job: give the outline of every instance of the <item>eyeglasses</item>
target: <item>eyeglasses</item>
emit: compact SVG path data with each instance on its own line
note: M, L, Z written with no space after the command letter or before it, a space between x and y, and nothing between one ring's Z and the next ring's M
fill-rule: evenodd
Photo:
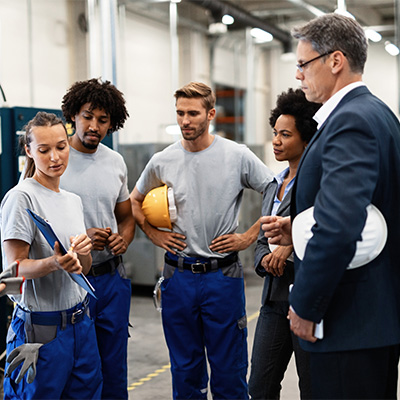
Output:
M327 52L316 57L312 59L301 64L297 64L296 66L300 73L304 72L304 67L308 64L321 58L333 53L336 50L332 50L332 51Z

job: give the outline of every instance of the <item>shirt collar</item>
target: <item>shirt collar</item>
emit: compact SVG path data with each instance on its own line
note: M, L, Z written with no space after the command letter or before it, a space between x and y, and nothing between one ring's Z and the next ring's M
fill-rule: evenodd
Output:
M346 86L334 94L316 113L313 118L318 124L318 130L334 110L342 99L347 94L354 89L361 86L366 86L365 83L361 81L357 81L350 84Z
M282 185L283 182L285 178L289 172L289 166L282 171L276 175L274 177L278 184L278 186Z

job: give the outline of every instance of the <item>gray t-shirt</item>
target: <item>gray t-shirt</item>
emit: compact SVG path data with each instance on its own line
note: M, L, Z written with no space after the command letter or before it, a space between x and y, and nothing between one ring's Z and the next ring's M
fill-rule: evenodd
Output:
M117 223L114 211L117 204L129 199L129 193L127 183L127 168L122 156L115 151L102 144L100 144L95 153L86 153L80 152L71 147L68 166L60 181L60 187L80 196L83 204L84 214L86 229L95 227L100 228L110 227L114 233L118 231ZM107 247L102 251L92 251L93 264L98 264L114 257Z
M249 188L261 193L273 177L272 171L252 152L245 146L216 135L211 145L203 151L197 152L190 152L185 150L180 141L173 144L153 156L145 168L136 184L139 192L145 195L153 188L165 184L173 189L177 212L177 220L173 226L173 231L185 235L187 247L181 254L187 256L220 257L225 255L210 250L209 246L213 239L221 235L235 232L238 225L238 215L244 188Z
M2 246L2 256L4 268L15 260L7 260L3 247L3 241L13 239L22 240L30 245L29 259L40 259L52 256L54 252L42 234L31 219L26 210L28 208L49 221L64 247L69 248L70 244L70 236L75 236L85 232L82 203L79 197L74 194L62 190L55 192L43 186L32 178L27 178L21 182L7 193L1 202L0 215ZM83 301L87 292L74 282L66 271L59 270L40 278L26 280L23 285L23 294L11 298L25 309L33 311L56 311L68 309Z

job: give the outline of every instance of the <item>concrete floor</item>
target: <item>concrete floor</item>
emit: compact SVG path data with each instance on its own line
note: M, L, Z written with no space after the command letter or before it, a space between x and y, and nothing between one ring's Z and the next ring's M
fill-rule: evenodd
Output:
M166 400L172 398L171 379L168 351L165 342L162 329L160 313L154 308L151 289L133 287L133 292L131 312L131 335L128 346L128 381L129 399L142 400ZM246 296L248 323L248 335L249 357L251 354L252 344L260 303L263 280L251 272L246 275ZM299 393L297 385L297 377L292 359L284 380L281 395L282 400L299 399Z
M131 335L128 346L128 391L130 400L165 400L172 399L171 378L168 353L163 334L160 314L153 305L152 288L133 287L133 293L130 319L133 326L130 331ZM263 281L251 271L245 274L246 288L246 296L248 323L248 344L250 357L260 302ZM290 400L299 399L299 392L297 384L297 378L293 356L282 384L281 400ZM400 398L400 383L398 389L398 398Z

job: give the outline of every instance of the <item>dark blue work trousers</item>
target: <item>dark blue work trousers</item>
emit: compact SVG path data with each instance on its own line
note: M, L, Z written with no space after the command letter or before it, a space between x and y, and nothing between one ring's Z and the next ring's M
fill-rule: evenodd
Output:
M246 377L248 362L246 317L243 274L241 265L239 261L225 268L205 273L194 273L189 270L181 270L165 264L164 279L162 286L162 317L164 332L170 355L174 399L207 399L208 376L206 359L208 359L211 371L210 384L213 399L248 399Z
M86 314L83 319L74 325L69 323L64 327L58 326L55 338L42 346L39 350L39 355L36 366L36 377L32 383L26 383L26 376L17 385L15 381L21 369L21 365L4 380L4 399L10 400L51 399L101 399L102 382L101 365L93 322ZM7 354L10 354L12 350L26 342L25 323L22 319L15 317L9 329L7 348Z
M118 270L96 277L88 276L89 280L94 287L97 300L91 297L89 302L90 314L94 321L99 351L101 359L103 378L103 382L102 399L108 399L119 400L128 398L127 367L127 355L129 315L131 296L131 284L129 279L122 278Z

